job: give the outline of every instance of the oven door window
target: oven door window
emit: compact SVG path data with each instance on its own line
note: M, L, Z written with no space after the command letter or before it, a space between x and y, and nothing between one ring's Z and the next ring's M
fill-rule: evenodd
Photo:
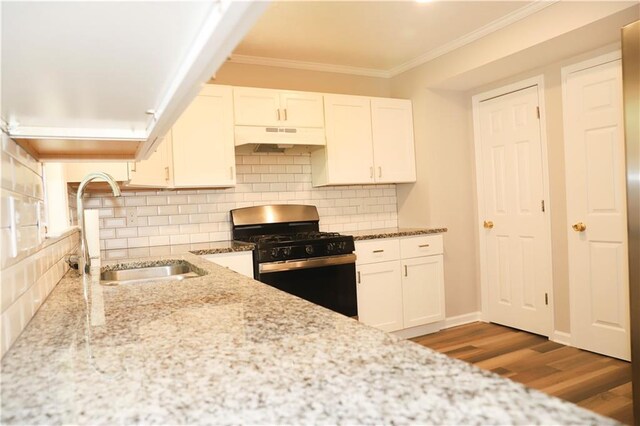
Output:
M355 263L304 269L296 269L284 271L261 273L258 280L281 290L299 297L347 316L357 316L356 282L355 275Z

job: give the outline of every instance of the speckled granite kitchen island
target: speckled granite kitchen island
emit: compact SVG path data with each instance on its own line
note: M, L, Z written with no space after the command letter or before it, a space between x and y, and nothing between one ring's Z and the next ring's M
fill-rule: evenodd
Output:
M180 282L162 282L106 287L69 271L2 361L2 424L328 424L615 424L610 420L412 343L379 331L188 254L169 258L186 260L209 274Z

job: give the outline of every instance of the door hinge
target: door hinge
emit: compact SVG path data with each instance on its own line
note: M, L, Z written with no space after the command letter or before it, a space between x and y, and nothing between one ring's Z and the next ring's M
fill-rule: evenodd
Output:
M548 293L545 293L545 305L546 305L550 304L547 302L549 302L548 297Z
M538 106L537 105L536 110L537 118L540 119L540 107Z
M541 200L541 211L544 212L545 212L545 201L543 200Z

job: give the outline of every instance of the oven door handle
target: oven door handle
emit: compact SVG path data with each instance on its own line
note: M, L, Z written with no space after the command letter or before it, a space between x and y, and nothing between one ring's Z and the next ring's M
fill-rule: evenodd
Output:
M271 262L259 264L259 273L263 274L266 273L289 271L299 269L306 269L355 263L356 259L356 255L352 253L344 255L330 256L299 260L295 260L280 262Z

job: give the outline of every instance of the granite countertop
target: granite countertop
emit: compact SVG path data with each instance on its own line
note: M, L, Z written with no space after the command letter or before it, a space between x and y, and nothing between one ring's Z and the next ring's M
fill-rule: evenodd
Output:
M191 254L141 260L138 264L176 261L189 263L208 275L179 282L156 282L109 287L98 284L97 275L82 277L72 270L64 277L2 361L1 392L1 423L6 424L340 424L612 424L616 422L421 346L377 330L243 276Z
M179 244L171 245L142 247L118 249L101 250L101 259L108 261L154 256L179 255L186 253L193 253L197 255L219 254L224 253L248 251L253 250L255 246L253 243L229 240L218 241L188 244Z
M386 228L367 230L348 232L345 231L344 234L353 236L356 241L361 240L365 240L385 238L392 238L441 233L447 232L447 228L441 227L436 227L432 228Z

